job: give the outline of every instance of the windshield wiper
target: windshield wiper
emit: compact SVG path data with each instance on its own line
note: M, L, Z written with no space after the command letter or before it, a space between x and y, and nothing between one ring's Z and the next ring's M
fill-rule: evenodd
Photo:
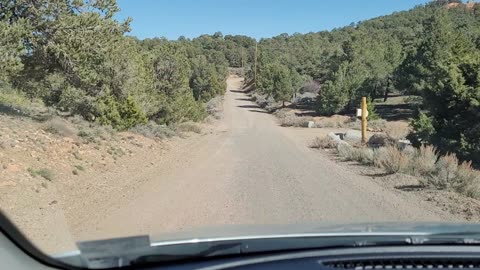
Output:
M157 263L161 262L166 263L176 261L181 261L197 259L205 258L211 256L217 256L238 254L242 254L241 248L243 244L240 241L235 243L221 243L211 246L200 252L193 254L157 254L140 256L130 262L130 265L142 265L152 263Z
M227 256L243 254L253 254L270 252L300 251L323 248L331 248L371 246L377 246L382 245L386 246L399 245L406 245L410 243L407 237L403 236L393 236L388 238L376 236L369 236L363 237L353 236L339 236L331 237L327 236L313 237L310 236L306 237L290 237L245 239L241 241L231 241L227 240L180 244L180 245L158 247L158 251L164 251L161 253L154 252L150 255L143 255L129 262L132 265L137 265L167 263L194 260L205 259L211 257ZM188 250L194 248L202 250L196 253L187 253L184 249ZM165 253L169 249L174 249L183 252L179 254L173 250L171 252Z

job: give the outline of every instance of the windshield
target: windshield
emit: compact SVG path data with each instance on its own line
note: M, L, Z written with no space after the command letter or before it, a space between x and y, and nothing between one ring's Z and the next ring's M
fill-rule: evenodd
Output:
M443 233L442 223L464 224L447 232L473 232L477 228L465 224L480 222L480 5L474 1L444 0L312 1L234 1L21 0L0 0L0 208L22 233L45 254L56 255L97 246L99 240L127 237L159 246L179 240L254 237L258 239L275 235L370 234L380 231L385 235ZM416 226L428 222L429 226Z

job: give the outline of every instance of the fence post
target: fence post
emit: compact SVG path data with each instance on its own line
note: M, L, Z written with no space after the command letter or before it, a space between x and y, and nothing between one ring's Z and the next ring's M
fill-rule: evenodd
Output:
M362 110L361 117L361 124L362 130L361 128L362 134L362 143L367 143L367 104L366 97L362 97L361 110Z

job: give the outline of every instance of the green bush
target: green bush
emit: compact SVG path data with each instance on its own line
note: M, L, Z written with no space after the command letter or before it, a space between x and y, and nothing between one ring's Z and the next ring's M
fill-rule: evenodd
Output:
M373 120L377 120L381 118L380 117L377 113L375 109L375 105L373 100L372 99L368 99L367 102L367 107L368 115L367 120L369 121Z
M110 125L115 128L119 130L124 130L132 127L138 124L146 123L147 119L145 114L140 108L133 98L134 97L128 96L126 99L119 102L112 96L106 96L99 100L99 106L100 114L98 120L101 124L106 125Z

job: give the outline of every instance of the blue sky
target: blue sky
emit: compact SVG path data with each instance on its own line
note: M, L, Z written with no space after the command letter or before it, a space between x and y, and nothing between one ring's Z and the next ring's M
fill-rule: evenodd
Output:
M316 32L344 26L351 23L412 8L416 5L429 2L426 0L287 0L117 0L121 10L115 18L122 20L128 17L133 18L131 34L141 39L155 37L166 37L170 39L176 39L182 35L190 38L205 34L212 34L218 30L225 34L242 34L257 38L274 36L283 33L298 33Z

